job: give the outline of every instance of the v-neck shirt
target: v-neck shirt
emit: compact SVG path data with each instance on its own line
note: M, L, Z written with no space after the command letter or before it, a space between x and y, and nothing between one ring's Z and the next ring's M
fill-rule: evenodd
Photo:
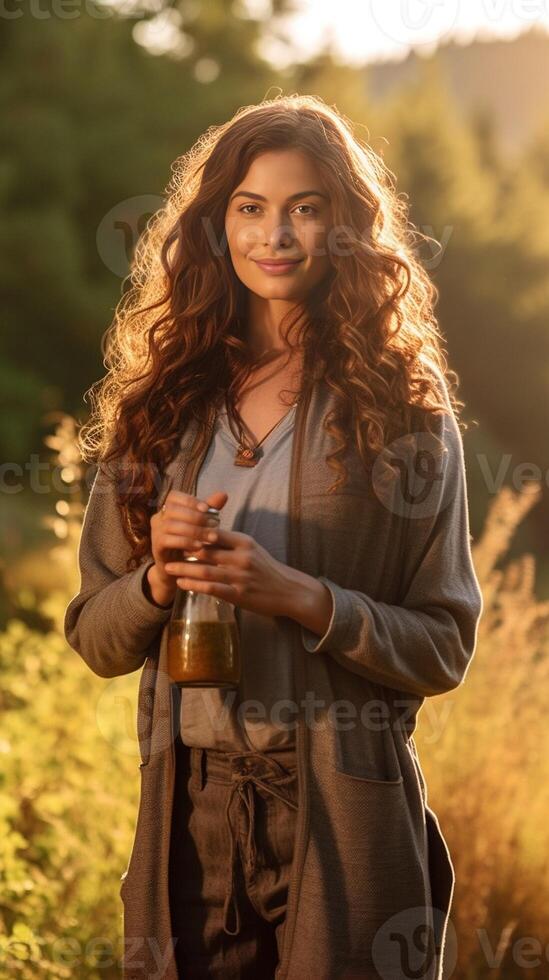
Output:
M182 740L187 745L229 751L256 749L260 751L295 745L295 712L288 710L287 699L294 701L292 660L286 636L280 629L275 618L238 607L237 613L242 665L241 681L236 691L217 688L181 688L180 728ZM220 528L248 533L277 560L287 563L287 545L290 464L296 406L292 405L259 446L260 458L254 467L236 466L234 460L238 445L229 425L226 410L220 410L215 423L211 442L197 478L196 496L203 500L216 489L226 491L229 499L220 511Z
M283 425L293 423L296 405L294 403L281 418L263 438L259 447L260 450L269 445L270 438L276 434ZM224 433L231 439L234 444L235 455L238 447L230 426L226 409L224 409L218 412L216 426L216 430Z

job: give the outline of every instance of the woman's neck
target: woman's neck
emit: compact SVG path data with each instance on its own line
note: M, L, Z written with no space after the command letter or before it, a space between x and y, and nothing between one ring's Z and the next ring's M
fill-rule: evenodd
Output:
M245 333L246 342L253 357L257 360L268 355L279 356L285 353L291 353L292 349L282 336L280 326L284 317L291 309L295 310L295 305L287 302L266 301L260 297L251 296L249 300ZM297 324L292 326L292 331L296 330Z

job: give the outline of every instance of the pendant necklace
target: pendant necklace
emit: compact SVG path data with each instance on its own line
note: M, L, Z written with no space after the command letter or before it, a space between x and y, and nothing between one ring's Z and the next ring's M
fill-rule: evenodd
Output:
M237 451L233 463L238 466L252 467L256 465L260 458L258 450L261 445L271 433L287 416L291 410L299 401L296 400L286 414L280 419L275 424L255 446L251 446L246 443L242 432L239 433L234 431L232 422L227 411L227 417L231 431L238 443Z

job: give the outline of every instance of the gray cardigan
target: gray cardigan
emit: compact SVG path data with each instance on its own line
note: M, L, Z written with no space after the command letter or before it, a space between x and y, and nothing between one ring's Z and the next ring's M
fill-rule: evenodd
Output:
M294 678L299 807L282 951L276 980L349 976L393 978L407 969L423 980L440 980L445 949L451 964L454 947L450 914L455 877L446 841L431 807L413 736L423 699L453 691L463 683L476 646L482 599L471 558L464 459L460 433L453 415L437 418L435 428L441 444L427 436L421 411L415 411L411 431L381 455L367 477L357 451L351 448L346 461L351 481L338 493L328 494L334 475L324 460L334 445L323 423L335 405L332 391L319 379L297 405L290 472L287 563L327 583L335 602L333 620L323 642L306 645L303 629L292 618L278 618L290 644ZM80 547L81 588L65 610L66 639L96 674L109 678L141 668L137 722L141 759L141 796L130 861L121 886L126 946L124 973L125 980L146 980L153 974L176 980L168 889L171 818L174 793L183 792L181 780L187 747L176 744L180 707L166 671L166 622L170 614L149 604L140 587L147 561L136 571L124 573L128 549L112 494L103 476L97 476L86 512ZM215 414L212 408L205 429L193 418L182 435L180 448L164 477L191 494L214 431ZM417 930L428 940L422 954ZM442 395L448 397L441 377L435 371Z

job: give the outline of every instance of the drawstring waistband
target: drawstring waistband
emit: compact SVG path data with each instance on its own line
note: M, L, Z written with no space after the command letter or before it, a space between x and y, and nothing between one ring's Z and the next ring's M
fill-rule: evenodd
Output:
M287 797L279 787L272 785L258 774L251 771L241 771L236 776L230 790L225 812L229 830L230 844L230 851L228 884L224 907L224 931L230 935L237 935L240 929L240 915L235 894L235 875L236 851L230 816L230 809L235 792L238 792L240 798L247 810L248 822L246 865L246 870L251 874L255 871L257 852L253 831L254 827L255 805L254 784L279 799L293 809L298 810L298 804L292 799ZM228 916L231 906L234 911L235 923L235 929L230 929L228 925ZM259 751L242 753L242 757L255 756L265 760L266 756Z

